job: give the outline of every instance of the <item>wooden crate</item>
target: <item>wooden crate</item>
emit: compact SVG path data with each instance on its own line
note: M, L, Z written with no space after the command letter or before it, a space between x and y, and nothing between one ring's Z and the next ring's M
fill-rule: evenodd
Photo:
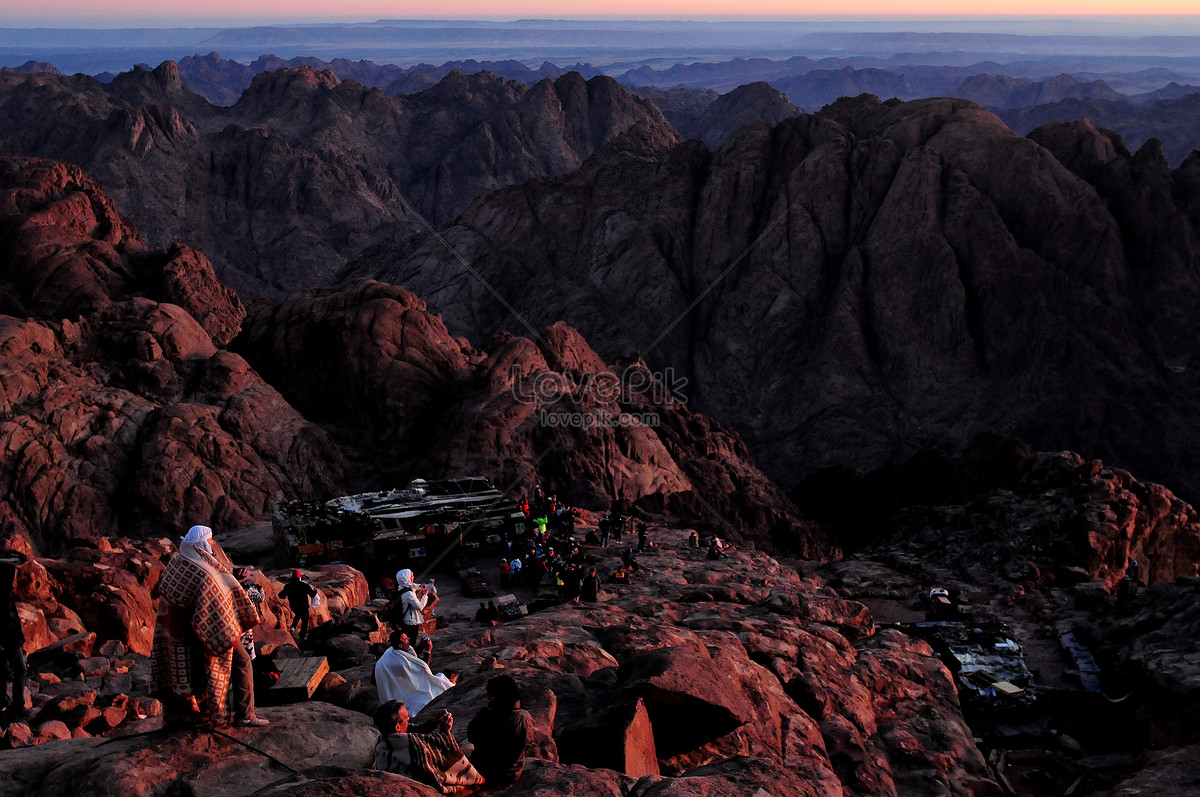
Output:
M326 657L284 659L277 664L280 671L280 676L273 686L262 696L256 695L256 700L266 705L277 705L305 701L311 697L330 668Z

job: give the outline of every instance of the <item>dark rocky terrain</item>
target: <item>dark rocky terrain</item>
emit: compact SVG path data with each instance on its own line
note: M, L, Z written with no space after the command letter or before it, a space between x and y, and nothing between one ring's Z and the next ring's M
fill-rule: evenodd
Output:
M474 628L449 604L438 640L439 666L459 669L462 683L426 710L452 707L464 728L497 668L519 676L540 729L529 773L510 793L649 795L799 794L1002 795L1006 753L1047 746L1083 796L1195 791L1200 519L1188 502L1198 471L1193 309L1200 286L1200 154L1172 169L1157 139L1132 152L1118 134L1085 122L1047 123L1023 138L968 100L886 101L863 95L806 116L764 83L711 100L673 96L706 136L730 136L721 121L775 107L782 121L750 123L717 148L678 139L665 117L609 80L568 76L532 85L451 72L430 90L399 99L307 66L259 75L231 109L212 107L165 65L100 82L81 76L0 74L1 140L86 155L117 188L111 195L78 166L25 157L0 159L0 545L28 553L16 587L32 668L33 716L4 730L0 793L427 794L404 780L369 772L371 666L387 634L362 573L334 564L314 574L327 598L311 648L334 664L313 703L269 710L269 729L213 734L164 727L148 676L155 584L178 531L199 521L236 534L247 556L267 556L265 518L275 500L323 497L423 477L479 472L520 490L536 481L593 510L616 504L651 519L660 547L628 585L611 585L600 605L554 604L501 628ZM946 586L1019 642L1033 671L1034 710L989 712L966 698L958 663L898 620L933 586ZM173 240L196 213L215 240L232 217L250 233L223 251L224 271L252 284L247 252L268 241L287 270L253 275L270 295L341 272L339 282L245 305L198 248ZM295 657L280 576L268 565L262 653ZM684 543L689 526L736 538L733 558L713 563ZM168 216L146 241L118 211L136 199ZM1064 662L1068 636L1094 653L1100 689L1089 692L1080 662ZM1146 589L1119 601L1111 594L1130 556L1140 560ZM83 141L76 127L16 124L42 107L48 120L88 119L103 132ZM446 243L421 240L410 206L445 225ZM408 146L377 174L372 164L399 140ZM588 562L609 569L616 554L588 546ZM442 130L433 141L387 135ZM364 233L353 213L380 221Z
M698 138L714 149L748 122L760 118L773 124L795 113L791 103L812 113L842 98L866 93L905 100L942 96L969 99L1000 115L1012 129L1024 135L1041 124L1089 119L1093 124L1118 131L1133 150L1152 138L1162 139L1170 164L1178 164L1200 145L1195 115L1200 88L1181 76L1164 69L1109 73L1106 79L1084 72L1040 75L1037 69L1053 66L984 62L964 66L913 64L896 67L867 65L863 59L814 59L798 56L784 60L742 59L731 62L682 64L661 70L643 67L615 75L636 94L655 103L683 138ZM191 89L219 105L233 105L258 73L308 65L383 90L390 95L414 93L430 88L453 69L469 75L481 71L529 84L575 71L589 79L602 73L588 63L562 68L548 62L534 70L518 61L452 61L440 65L420 64L409 67L339 59L261 57L246 65L211 54L180 59L181 80ZM52 65L29 62L22 71L54 71ZM783 99L766 89L744 90L761 82L788 96ZM727 98L722 105L709 106L719 95Z
M989 747L1050 749L1064 752L1084 768L1079 793L1128 794L1112 785L1151 760L1146 748L1193 745L1199 740L1194 667L1200 642L1195 626L1199 580L1200 530L1196 510L1160 486L1070 452L1036 453L1020 442L981 435L962 457L928 452L909 461L867 473L835 468L812 477L797 493L797 500L807 514L828 523L855 554L844 561L805 569L821 576L842 595L866 602L880 624L912 614L913 598L934 587L946 588L974 612L969 622L999 621L1020 644L1041 691L1041 709L1018 711L997 706L967 712L974 731ZM1196 782L1175 750L1163 758L1164 770L1135 776L1134 782L1157 782L1165 795L1193 792ZM1090 664L1067 655L1068 638L1078 639L1093 655L1099 690L1079 692L1080 671ZM1140 578L1151 586L1125 601L1113 596L1130 557L1140 562Z
M664 113L684 139L699 139L709 148L718 149L740 130L750 124L761 121L773 126L787 118L797 115L802 111L791 103L786 95L764 81L744 85L713 99L694 119L680 118L678 122L671 115Z
M816 557L833 549L819 529L798 519L789 499L757 469L740 438L656 388L642 363L608 367L573 329L559 323L531 339L499 339L485 352L450 334L440 319L405 289L375 282L295 296L276 307L256 306L250 316L202 255L179 245L164 253L144 246L102 190L76 167L29 159L8 159L0 169L0 227L3 231L0 325L4 329L3 436L6 453L0 468L0 542L23 551L53 552L75 540L144 535L196 523L239 528L265 516L279 499L326 497L411 479L485 472L503 487L528 490L539 481L593 507L618 502L656 512L707 516L710 523L732 525L762 542ZM543 421L546 412L562 414L560 424ZM645 422L623 421L632 412Z
M1151 139L1161 140L1167 162L1181 165L1200 145L1195 133L1200 127L1200 91L1190 86L1191 91L1179 96L1164 98L1141 105L1125 99L1106 99L1101 97L1067 98L1048 103L998 112L1003 120L1017 132L1026 133L1046 124L1073 122L1084 118L1097 127L1117 131L1131 149L1137 149Z
M306 66L259 75L233 107L215 107L182 84L176 65L168 61L152 71L138 68L105 84L89 77L0 71L0 150L6 154L48 157L81 165L111 194L155 246L163 248L181 239L213 259L218 274L247 299L263 294L279 297L297 287L326 283L347 258L376 243L401 240L425 228L413 210L437 225L450 219L485 190L575 169L590 153L632 126L643 125L667 141L674 136L658 109L626 92L609 77L585 81L577 73L527 86L482 73L468 77L453 71L429 90L400 99Z
M509 304L538 326L563 317L605 357L637 350L654 369L671 368L689 380L687 394L694 407L733 424L768 474L790 487L825 464L871 467L925 448L962 448L981 430L1015 434L1041 449L1069 448L1140 471L1189 495L1197 477L1196 384L1192 359L1199 271L1196 155L1172 172L1154 141L1131 154L1117 135L1083 124L1047 126L1022 139L978 105L961 100L889 101L865 97L839 103L821 114L749 126L716 153L695 142L671 146L633 132L607 146L573 175L505 189L480 200L444 233L447 240ZM416 248L379 249L360 259L351 272L409 286L474 340L517 325L480 279L445 280L457 260L431 240Z

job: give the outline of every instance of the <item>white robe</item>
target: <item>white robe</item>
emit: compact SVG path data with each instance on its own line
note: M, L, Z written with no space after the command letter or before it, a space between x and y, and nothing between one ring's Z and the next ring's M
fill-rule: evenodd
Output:
M427 664L413 654L397 650L389 647L378 660L375 667L375 679L381 703L391 700L402 700L411 716L415 717L429 702L454 684L444 675L432 673Z

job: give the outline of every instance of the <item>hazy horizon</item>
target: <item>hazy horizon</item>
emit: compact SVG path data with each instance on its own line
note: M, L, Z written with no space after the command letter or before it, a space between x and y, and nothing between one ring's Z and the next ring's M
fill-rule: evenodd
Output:
M159 13L158 9L139 13L121 11L136 1L119 4L100 17L84 12L56 13L57 0L7 12L0 29L21 30L157 30L191 28L240 28L337 25L351 26L410 22L424 25L441 22L456 25L475 23L521 24L562 22L614 24L624 22L647 23L788 23L821 26L880 27L895 31L898 26L915 26L913 30L950 28L994 32L992 25L999 24L1007 28L1026 24L1037 27L1026 32L1035 35L1046 22L1081 25L1090 33L1103 31L1112 34L1139 28L1139 36L1152 29L1158 35L1200 35L1200 16L1190 1L1155 4L1154 11L1094 13L1095 4L1071 3L1050 10L1023 13L1013 9L1028 6L1044 8L1046 4L1025 0L1006 4L1002 10L968 13L957 12L898 14L867 10L853 14L748 13L744 14L665 13L557 14L518 14L470 13L430 15L395 13L349 13L309 15L285 12L264 14L212 13ZM229 4L224 0L205 5L206 9L221 8ZM1088 14L1071 9L1088 6ZM875 0L863 7L869 9Z
M140 25L122 25L110 15L105 27L65 26L0 27L0 66L18 67L28 62L48 62L66 72L95 74L125 72L137 64L156 65L164 61L217 53L228 60L248 64L264 55L359 60L404 66L455 61L518 61L535 67L546 61L559 65L586 64L620 72L641 66L663 67L678 63L749 58L786 59L797 55L818 59L859 59L855 65L889 66L894 60L958 66L980 62L1043 61L1038 73L1168 70L1182 82L1200 83L1200 15L974 15L871 14L810 16L708 15L697 13L672 19L663 14L500 18L496 15L407 18L397 13L367 20L306 21L296 17L266 25L184 26L146 27L150 20L142 16Z

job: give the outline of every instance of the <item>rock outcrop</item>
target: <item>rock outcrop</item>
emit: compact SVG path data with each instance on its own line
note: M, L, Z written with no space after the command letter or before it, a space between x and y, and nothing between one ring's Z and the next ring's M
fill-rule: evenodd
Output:
M238 356L219 348L238 332L245 310L235 296L217 281L205 257L180 245L164 253L145 248L102 191L76 167L16 158L0 162L0 223L5 233L0 254L0 349L5 377L0 392L1 463L0 540L19 549L47 554L62 550L73 539L98 539L157 534L199 522L217 526L244 525L282 498L328 494L341 477L341 458L325 434L302 418Z
M823 471L808 480L793 494L807 515L828 525L851 551L866 549L911 563L936 563L950 572L978 574L992 595L1004 593L1003 582L1025 591L1076 584L1083 573L1084 580L1115 588L1131 557L1141 563L1139 577L1145 583L1162 584L1196 576L1200 553L1200 513L1161 485L1137 479L1129 472L1068 452L1034 452L1018 441L981 436L961 458L931 453L865 475L842 468ZM872 495L871 503L854 502L860 495Z

